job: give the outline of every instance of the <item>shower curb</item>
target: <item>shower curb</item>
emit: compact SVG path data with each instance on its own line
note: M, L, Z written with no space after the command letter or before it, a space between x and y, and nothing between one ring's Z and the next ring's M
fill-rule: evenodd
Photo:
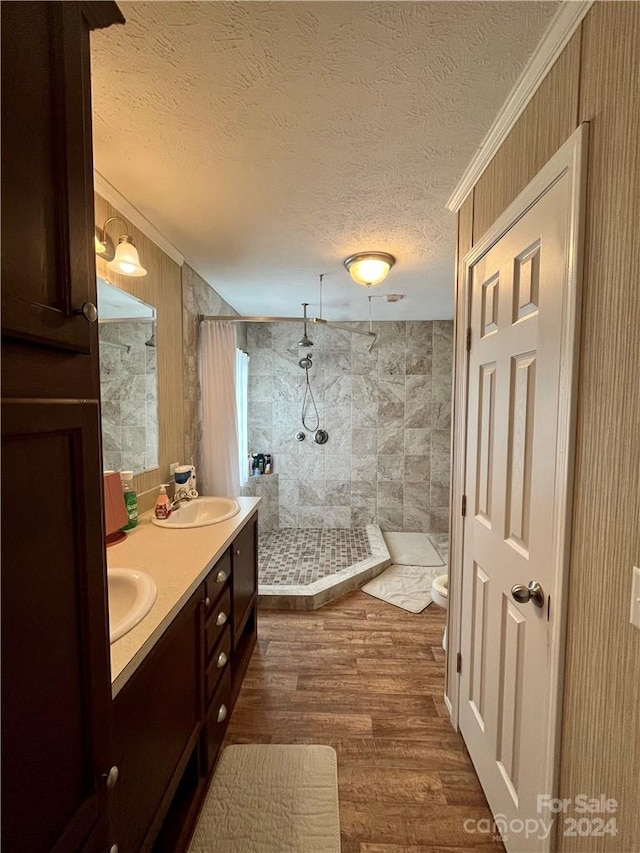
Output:
M372 556L353 565L307 585L259 585L258 594L258 605L260 609L283 610L296 610L303 611L314 610L325 604L359 588L379 574L392 563L379 525L371 524L365 526Z

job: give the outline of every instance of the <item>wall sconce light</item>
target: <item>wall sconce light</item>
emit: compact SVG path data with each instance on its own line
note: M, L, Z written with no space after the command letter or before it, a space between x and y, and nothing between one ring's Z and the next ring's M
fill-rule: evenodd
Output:
M380 284L387 276L391 268L395 263L395 258L390 254L383 252L361 252L350 256L342 262L355 283L368 287Z
M146 270L140 263L139 255L132 238L126 234L120 235L117 247L114 251L114 245L106 230L108 224L114 221L119 221L126 225L123 220L118 217L110 217L105 222L102 229L95 227L94 243L96 253L108 261L107 267L117 273L135 277L143 276L147 274Z

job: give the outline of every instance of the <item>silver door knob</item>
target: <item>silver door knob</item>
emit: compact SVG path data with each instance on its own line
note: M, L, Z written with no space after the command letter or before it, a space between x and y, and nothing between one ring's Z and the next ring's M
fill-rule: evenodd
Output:
M545 602L545 595L540 583L536 580L531 580L527 586L520 584L514 585L511 589L512 598L519 603L526 603L530 601L537 607L542 608Z
M112 790L117 783L119 774L118 768L116 765L112 766L107 774L103 774L103 778L105 778L105 782L107 790Z
M228 711L226 705L222 704L219 709L217 716L217 722L222 723L226 719Z
M227 620L227 616L224 612L220 612L217 617L216 620L216 624L217 626L221 626L225 624Z
M98 315L97 309L94 303L89 302L85 302L82 307L82 313L86 320L93 323L98 319Z
M227 578L227 574L223 571L219 571L216 576L215 581L220 584L225 582Z
M228 658L225 652L223 651L224 652L220 652L217 662L217 668L222 668L227 664L228 660Z

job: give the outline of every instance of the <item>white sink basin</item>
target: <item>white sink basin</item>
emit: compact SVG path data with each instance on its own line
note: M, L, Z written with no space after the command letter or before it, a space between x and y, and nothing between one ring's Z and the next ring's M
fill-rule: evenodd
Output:
M110 637L111 644L125 634L141 621L151 609L156 600L157 590L155 582L147 573L132 569L115 568L107 570Z
M159 519L152 517L152 521L155 525L171 529L182 529L206 526L224 521L239 513L240 507L236 501L228 498L218 497L204 497L194 499L189 502L184 501L172 512L168 519Z

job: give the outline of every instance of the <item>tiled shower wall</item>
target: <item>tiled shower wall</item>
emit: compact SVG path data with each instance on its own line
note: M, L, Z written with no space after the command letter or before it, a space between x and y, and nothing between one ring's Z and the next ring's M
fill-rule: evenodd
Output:
M120 322L103 322L99 323L101 405L103 448L103 466L105 470L131 470L136 473L158 467L157 349L146 345L153 332L153 326L147 322L124 321Z
M370 339L341 330L317 326L310 326L313 366L308 373L320 415L320 426L330 433L326 445L316 445L309 430L305 442L298 442L294 435L302 428L301 417L305 372L297 365L301 354L295 345L303 330L294 324L251 324L247 326L247 348L249 352L249 451L273 453L275 470L279 475L279 527L347 527L378 523L384 531L447 532L449 508L452 350L453 321L375 322L378 340L371 353L366 352ZM368 323L348 324L366 330ZM307 421L315 420L309 408Z

